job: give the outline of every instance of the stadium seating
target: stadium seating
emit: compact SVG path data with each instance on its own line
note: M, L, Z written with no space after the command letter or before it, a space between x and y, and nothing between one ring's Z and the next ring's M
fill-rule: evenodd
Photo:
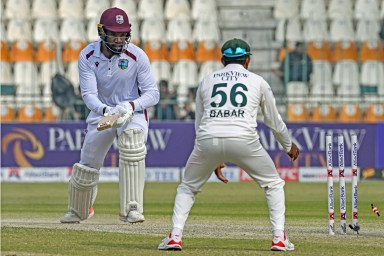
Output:
M162 81L160 80L170 81L171 79L171 64L166 60L156 60L151 62L151 69L157 82Z
M215 71L219 70L223 68L223 64L219 61L205 61L205 62L201 64L200 70L198 74L198 81L202 81L203 78L209 74Z
M84 17L84 8L83 1L75 0L59 0L59 10L58 8L59 17L63 19L72 17L70 18L83 19Z
M43 117L43 120L47 122L51 122L58 121L60 118L60 110L57 106L53 105L49 106L48 105L45 109Z
M331 21L329 35L330 33L330 41L334 42L347 41L354 41L355 39L355 32L353 28L353 26L352 19L345 18L341 17L342 18L336 18L332 20Z
M360 106L356 104L343 104L341 107L338 117L338 120L341 122L358 122L363 120L362 117L362 112Z
M9 54L8 45L6 41L5 40L1 40L0 44L1 50L0 60L1 84L13 84L13 80L11 70L10 58Z
M36 19L46 18L51 19L51 20L56 18L57 16L57 8L56 1L38 0L33 0L32 3L32 9L31 14L32 12L32 17Z
M38 122L43 120L43 116L41 108L36 105L27 104L22 106L18 109L18 111L17 120L20 122Z
M8 41L8 42L12 43L19 40L27 40L31 41L32 39L32 28L31 24L28 20L14 19L10 19L8 25L6 37Z
M166 42L166 33L165 24L162 18L153 18L151 19L147 19L143 20L142 25L141 23L140 36L140 37L144 44L148 41L159 41Z
M287 0L276 0L276 3L274 9L274 17L277 19L289 19L295 17L299 15L299 1L297 0L285 1Z
M359 55L359 60L360 62L369 61L379 61L384 62L384 45L381 41L377 40L372 40L374 41L368 41L361 44Z
M312 87L310 93L312 101L318 102L319 100L330 99L334 96L334 90L332 80L332 70L331 63L327 61L319 60L315 60L317 61L313 61L313 72L311 77L311 81Z
M138 18L141 19L164 19L164 11L163 4L162 0L142 0L139 2L138 9Z
M168 22L168 23L166 35L167 41L171 43L176 42L182 40L187 40L187 41L191 40L192 30L190 21L181 19L173 19Z
M340 99L346 102L355 101L358 99L355 97L360 95L359 78L359 72L357 63L354 61L348 60L344 60L336 63L335 68L333 75L333 82L337 89L337 95L340 96Z
M213 20L207 20L200 19L195 22L195 23L192 36L192 39L197 42L208 41L220 42L220 32L219 27L217 21Z
M378 20L380 17L380 9L377 0L356 0L354 11L354 18L358 20L361 19L373 19Z
M299 104L295 103L297 104L288 104L288 120L291 122L301 122L310 120L310 114L308 108L303 104Z
M379 61L366 61L362 63L360 77L361 93L364 94L377 94L378 92L378 87L380 86L384 86L384 66L383 62Z
M85 10L85 16L87 19L91 19L98 18L100 17L102 12L106 9L110 7L110 1L108 0L86 0L85 5L84 12Z
M384 104L370 104L368 107L364 117L364 121L369 122L373 122L384 121Z
M301 5L300 15L302 19L309 19L309 18L317 20L319 19L324 20L326 17L326 9L324 0L315 0L317 1L309 0L302 0Z
M159 40L152 40L144 43L143 49L151 62L158 61L167 61L169 60L168 51L167 47L165 43Z
M85 26L82 20L76 18L70 17L71 18L66 18L62 20L60 31L60 39L63 44L65 44L71 41L75 41L86 42L87 38L86 39ZM91 30L94 35L98 36L97 31L97 24L90 24L95 26L89 26L89 30ZM92 39L88 38L89 41L94 41L96 40L90 40Z
M5 16L6 18L12 20L17 19L21 20L24 19L28 19L30 15L31 6L30 5L30 1L28 0L20 0L16 1L6 1L5 12L4 10Z
M199 0L192 0L192 5L191 16L193 20L201 20L199 19L206 20L218 20L217 6L215 1Z
M335 108L330 104L321 104L315 106L312 111L312 116L311 120L315 122L333 122L337 120L337 113Z
M345 60L354 61L356 62L358 59L357 54L357 50L355 42L351 41L341 41L335 43L332 52L332 61L335 62L341 61Z
M220 46L226 40L236 37L245 39L251 46L252 56L249 68L264 77L271 85L282 110L296 120L302 117L292 116L292 106L288 107L287 103L302 104L304 116L311 114L313 121L339 121L339 115L343 116L343 104L362 103L360 119L369 122L376 120L370 106L383 103L384 87L383 79L384 45L379 36L380 25L384 16L384 0L304 0L242 1L238 3L227 1L185 0L10 0L2 1L1 30L1 83L16 87L16 99L11 95L2 95L2 102L9 103L16 102L17 106L9 104L14 117L18 118L18 108L27 103L34 105L41 103L43 120L57 120L44 104L52 104L49 85L52 75L59 70L65 73L75 87L75 92L79 93L79 80L77 61L80 51L90 42L99 40L97 28L101 12L108 7L116 6L126 11L132 25L131 42L143 48L150 60L152 70L157 81L166 80L180 97L178 101L182 109L189 88L195 88L200 80L209 73L222 68ZM297 82L284 85L279 77L270 75L284 57L286 50L291 51L296 42L303 42L313 62L313 71L309 84ZM322 116L329 97L334 97L341 105L331 111L332 118ZM337 112L337 119L332 119Z
M172 43L169 55L169 61L173 63L175 63L180 60L189 60L194 61L195 59L195 54L193 46L191 41L185 40L177 40L179 41L175 41Z
M285 40L293 42L303 41L303 38L301 25L300 18L297 16L287 20L283 19L279 21L275 32L275 39L281 42L284 42Z
M310 57L312 61L326 61L330 62L332 60L331 56L331 52L330 47L328 42L322 41L311 41L307 43L307 53Z
M379 20L371 19L373 20L367 19L360 19L362 20L358 20L356 32L356 42L377 41L379 38L380 24Z
M305 21L303 31L303 37L304 41L308 42L315 41L321 41L319 42L328 41L329 36L328 32L326 20L322 19L315 19L309 18Z
M176 19L185 19L190 20L191 18L191 8L190 4L188 0L166 0L164 10L164 14L165 18L169 20Z
M345 17L349 19L351 19L353 15L353 5L352 0L330 0L328 8L328 17L331 19L343 18Z
M8 105L3 104L3 102L2 101L1 112L1 122L11 122L15 120L15 112L14 108Z
M209 40L210 41L203 41L199 42L196 51L196 61L199 63L203 63L209 61L220 61L221 57L221 53L219 44L217 42Z
M98 31L97 30L97 26L99 22L100 19L98 18L92 18L88 20L87 25L86 36L87 34L87 41L90 42L98 41L99 39Z

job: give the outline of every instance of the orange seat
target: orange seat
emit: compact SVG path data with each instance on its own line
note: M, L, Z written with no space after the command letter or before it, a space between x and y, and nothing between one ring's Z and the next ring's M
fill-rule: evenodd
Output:
M358 105L352 104L344 104L341 108L339 114L339 118L340 122L357 122L362 121L362 116L361 109Z
M288 120L293 122L297 121L301 122L302 121L308 121L309 119L309 112L307 108L302 104L289 104L288 107Z
M0 61L3 62L9 62L10 60L8 48L7 42L2 40L1 43L0 48L1 46L1 50Z
M189 41L183 40L179 40L181 41L176 41L172 43L170 51L169 60L174 63L180 60L195 60L195 55L193 46L191 42Z
M357 61L357 51L355 43L350 41L342 41L344 42L339 42L335 43L334 50L333 48L332 55L332 60L333 62L337 62L341 60L350 60Z
M148 57L151 62L156 61L167 61L168 59L168 52L165 43L164 43L159 40L155 40L157 41L148 41L145 43L143 48Z
M1 108L1 122L10 122L14 121L15 117L15 112L13 108L9 106L4 106L4 104Z
M281 47L279 51L278 58L278 59L280 63L283 62L283 61L285 57L286 52L286 48L285 47ZM290 52L294 50L294 48L289 47L288 50Z
M362 62L374 60L375 61L379 61L384 62L384 44L378 41L374 41L376 42L363 42L360 49L359 56L360 61Z
M56 44L52 41L46 40L48 41L40 42L38 45L37 51L35 57L36 62L44 62L55 61L56 59Z
M57 121L59 118L59 112L57 108L58 107L50 106L45 108L45 111L43 120L49 122Z
M77 61L80 54L81 50L83 50L86 45L86 42L80 41L68 41L64 46L62 54L62 60L64 63L68 63L73 61Z
M20 108L19 107L17 119L20 122L35 122L42 121L42 112L40 108L38 106L34 105L28 105L25 105Z
M335 121L336 119L336 111L334 107L328 104L322 104L317 106L316 106L313 108L312 119L314 122L328 122Z
M30 41L22 40L13 43L10 50L10 61L13 62L18 62L25 61L30 62L34 60L34 56L32 44Z
M364 117L364 121L369 122L375 122L384 121L384 104L372 104L368 106L366 113Z
M331 61L331 53L330 48L328 42L309 42L307 45L307 54L311 57L312 61L322 60L327 61Z
M198 63L202 63L208 61L220 61L221 57L221 53L220 48L217 42L211 41L200 41L198 44L196 54L196 60Z

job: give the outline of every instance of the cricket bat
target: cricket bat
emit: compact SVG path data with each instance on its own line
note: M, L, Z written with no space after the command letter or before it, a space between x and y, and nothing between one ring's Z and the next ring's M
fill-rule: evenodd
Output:
M119 115L109 115L111 116L106 116L102 119L99 122L97 126L97 130L100 131L111 128L114 123L119 117Z

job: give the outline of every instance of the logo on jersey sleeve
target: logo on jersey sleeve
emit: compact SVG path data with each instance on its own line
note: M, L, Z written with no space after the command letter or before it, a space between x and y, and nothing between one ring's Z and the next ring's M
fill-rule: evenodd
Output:
M120 59L118 63L118 67L122 69L123 70L127 68L128 67L128 63L129 63L127 59Z

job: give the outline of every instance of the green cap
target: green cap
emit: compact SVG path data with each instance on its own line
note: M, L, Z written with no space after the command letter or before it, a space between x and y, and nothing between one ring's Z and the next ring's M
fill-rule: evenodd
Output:
M234 59L239 60L244 60L251 55L250 50L250 46L244 41L240 39L234 38L224 43L224 44L221 49L222 54L224 58Z

